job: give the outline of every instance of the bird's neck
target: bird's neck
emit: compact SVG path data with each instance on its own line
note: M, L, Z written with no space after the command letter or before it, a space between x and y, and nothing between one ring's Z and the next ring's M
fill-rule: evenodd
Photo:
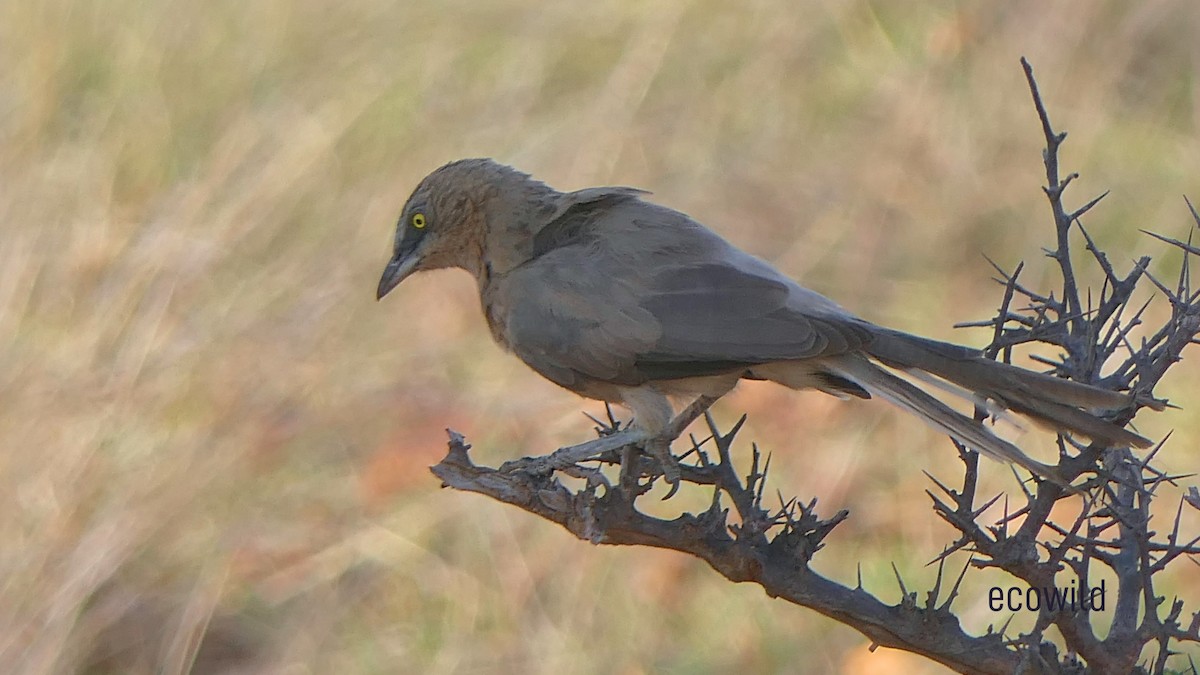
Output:
M490 202L483 211L486 221L482 229L482 246L473 268L469 268L475 275L482 289L491 278L505 274L534 258L534 238L546 221L547 216L554 212L556 200L560 193L540 183L528 181L517 189L501 190L494 194Z

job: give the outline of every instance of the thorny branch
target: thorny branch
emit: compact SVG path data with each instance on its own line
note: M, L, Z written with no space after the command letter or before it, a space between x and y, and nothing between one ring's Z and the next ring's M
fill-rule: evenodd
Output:
M723 435L705 411L712 400L700 400L675 422L678 432L703 413L710 436L692 443L680 459L681 481L713 491L709 509L666 520L644 514L636 505L662 475L656 462L622 443L616 420L597 421L601 439L585 445L601 451L589 454L576 447L492 469L472 463L463 437L450 431L450 453L431 470L449 487L481 493L560 524L580 538L597 544L657 546L695 555L732 581L759 583L768 594L808 607L858 630L878 645L913 651L963 673L1165 673L1179 642L1200 642L1200 611L1185 617L1185 602L1157 595L1154 576L1178 558L1200 554L1200 537L1185 537L1179 530L1184 508L1200 508L1200 493L1194 488L1179 501L1171 531L1164 536L1151 528L1153 500L1179 479L1152 466L1161 444L1141 459L1126 448L1104 448L1060 436L1058 474L1076 485L1079 495L1047 481L1021 485L1023 504L1015 509L1003 493L982 500L977 494L978 456L959 446L964 473L957 489L930 475L932 510L958 533L936 558L938 578L922 603L896 573L903 597L899 604L887 605L861 587L844 585L814 572L809 565L833 529L849 516L845 510L825 519L817 514L816 500L782 499L779 507L765 508L763 498L769 463L754 446L748 475L739 477L729 451L746 418ZM1063 195L1077 173L1060 177L1058 150L1068 135L1054 131L1028 61L1021 59L1046 143L1043 156L1056 245L1045 253L1057 263L1063 281L1058 295L1031 290L1019 281L1023 263L1010 274L993 262L1005 293L994 318L962 325L991 327L993 336L985 355L1010 361L1015 347L1039 342L1060 349L1057 361L1033 356L1060 376L1134 394L1136 406L1112 414L1112 422L1128 423L1142 406L1162 410L1167 403L1154 397L1154 388L1200 332L1200 291L1191 286L1190 265L1200 246L1157 234L1146 234L1183 251L1182 267L1171 286L1151 275L1148 256L1140 258L1122 275L1080 222L1104 194L1071 211L1064 206ZM1067 576L1085 590L1104 574L1116 581L1115 609L1107 636L1101 639L1092 612L1042 606L1029 633L1007 636L1008 625L975 637L964 631L952 607L969 568L998 568L1034 588L1063 587ZM1105 278L1097 297L1080 291L1070 246L1077 235ZM1134 295L1145 278L1170 302L1170 317L1153 332L1143 326L1148 303L1134 305ZM966 550L971 559L943 594L943 571L950 555ZM1055 504L1070 499L1077 514L1069 523L1052 520ZM984 513L1003 499L1004 517L985 525ZM613 486L600 467L620 463L620 480ZM1053 626L1061 636L1065 654L1045 634ZM559 479L559 473L585 482L574 490ZM1113 358L1119 361L1107 376L1100 371ZM1153 657L1141 661L1145 646L1154 644ZM1192 219L1200 228L1200 214L1188 203Z
M711 438L692 446L695 462L683 462L682 481L712 487L713 497L708 509L698 514L684 513L672 521L653 517L639 511L634 501L650 487L640 479L649 471L654 482L656 470L640 457L637 483L631 486L607 487L593 481L581 490L571 491L553 475L503 471L473 464L461 435L451 432L450 453L432 470L448 487L485 494L560 524L580 538L597 544L653 546L681 551L702 559L733 582L758 582L768 594L812 609L855 628L880 645L922 653L962 672L976 674L1012 672L1018 660L998 633L975 637L964 632L950 606L957 595L958 580L944 598L936 588L921 603L916 592L906 591L899 605L886 605L859 585L852 588L817 574L808 565L831 531L849 515L845 510L824 519L815 512L815 499L806 504L792 498L774 510L763 506L763 485L768 467L755 447L750 471L744 480L737 475L728 452L742 423L723 435L707 417ZM732 503L733 524L722 494Z

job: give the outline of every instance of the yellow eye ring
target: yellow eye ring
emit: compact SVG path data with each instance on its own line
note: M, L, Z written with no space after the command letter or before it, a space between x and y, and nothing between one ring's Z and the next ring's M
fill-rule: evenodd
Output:
M414 228L421 229L426 226L426 216L422 213L414 213L411 219L411 223Z

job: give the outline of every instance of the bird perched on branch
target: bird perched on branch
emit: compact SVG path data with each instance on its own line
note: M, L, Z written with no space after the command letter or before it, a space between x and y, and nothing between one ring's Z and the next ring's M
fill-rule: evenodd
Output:
M428 175L409 197L398 222L393 252L377 288L380 299L413 272L459 266L474 275L488 325L496 341L546 378L585 397L621 404L633 411L636 425L623 433L664 461L664 471L670 477L667 429L674 411L669 396L722 396L741 379L769 380L794 389L813 389L843 397L884 399L974 450L1053 478L1054 471L897 373L997 412L1013 411L1053 429L1078 434L1111 445L1149 446L1150 440L1098 417L1094 411L1126 408L1133 403L1128 395L984 359L977 350L884 328L854 316L833 301L796 283L766 262L740 250L686 214L644 200L644 191L626 187L598 187L563 193L516 170L484 158L451 162Z

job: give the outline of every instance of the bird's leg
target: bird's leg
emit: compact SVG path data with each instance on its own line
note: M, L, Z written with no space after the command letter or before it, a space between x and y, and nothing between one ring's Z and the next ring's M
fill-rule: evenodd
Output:
M678 461L670 451L670 445L674 439L659 435L647 439L642 445L646 453L657 460L663 475L667 482L671 484L671 490L668 497L673 495L677 491L679 486L681 473Z
M678 491L680 485L681 473L679 461L670 451L670 446L694 420L707 411L720 396L701 395L686 408L673 418L667 416L667 421L656 425L660 427L639 444L643 451L658 461L662 474L671 487L668 493L663 499L668 499ZM635 466L626 466L633 457L628 452L622 461L622 473L636 470Z
M633 428L643 431L643 437L638 444L643 452L656 460L664 477L672 486L672 493L677 489L680 479L680 471L677 460L670 454L670 444L679 433L672 433L673 407L667 396L655 387L647 386L620 388L619 393L622 404L631 409L634 415ZM640 472L633 454L627 454L622 460L622 473L637 476ZM625 465L633 459L632 466Z

